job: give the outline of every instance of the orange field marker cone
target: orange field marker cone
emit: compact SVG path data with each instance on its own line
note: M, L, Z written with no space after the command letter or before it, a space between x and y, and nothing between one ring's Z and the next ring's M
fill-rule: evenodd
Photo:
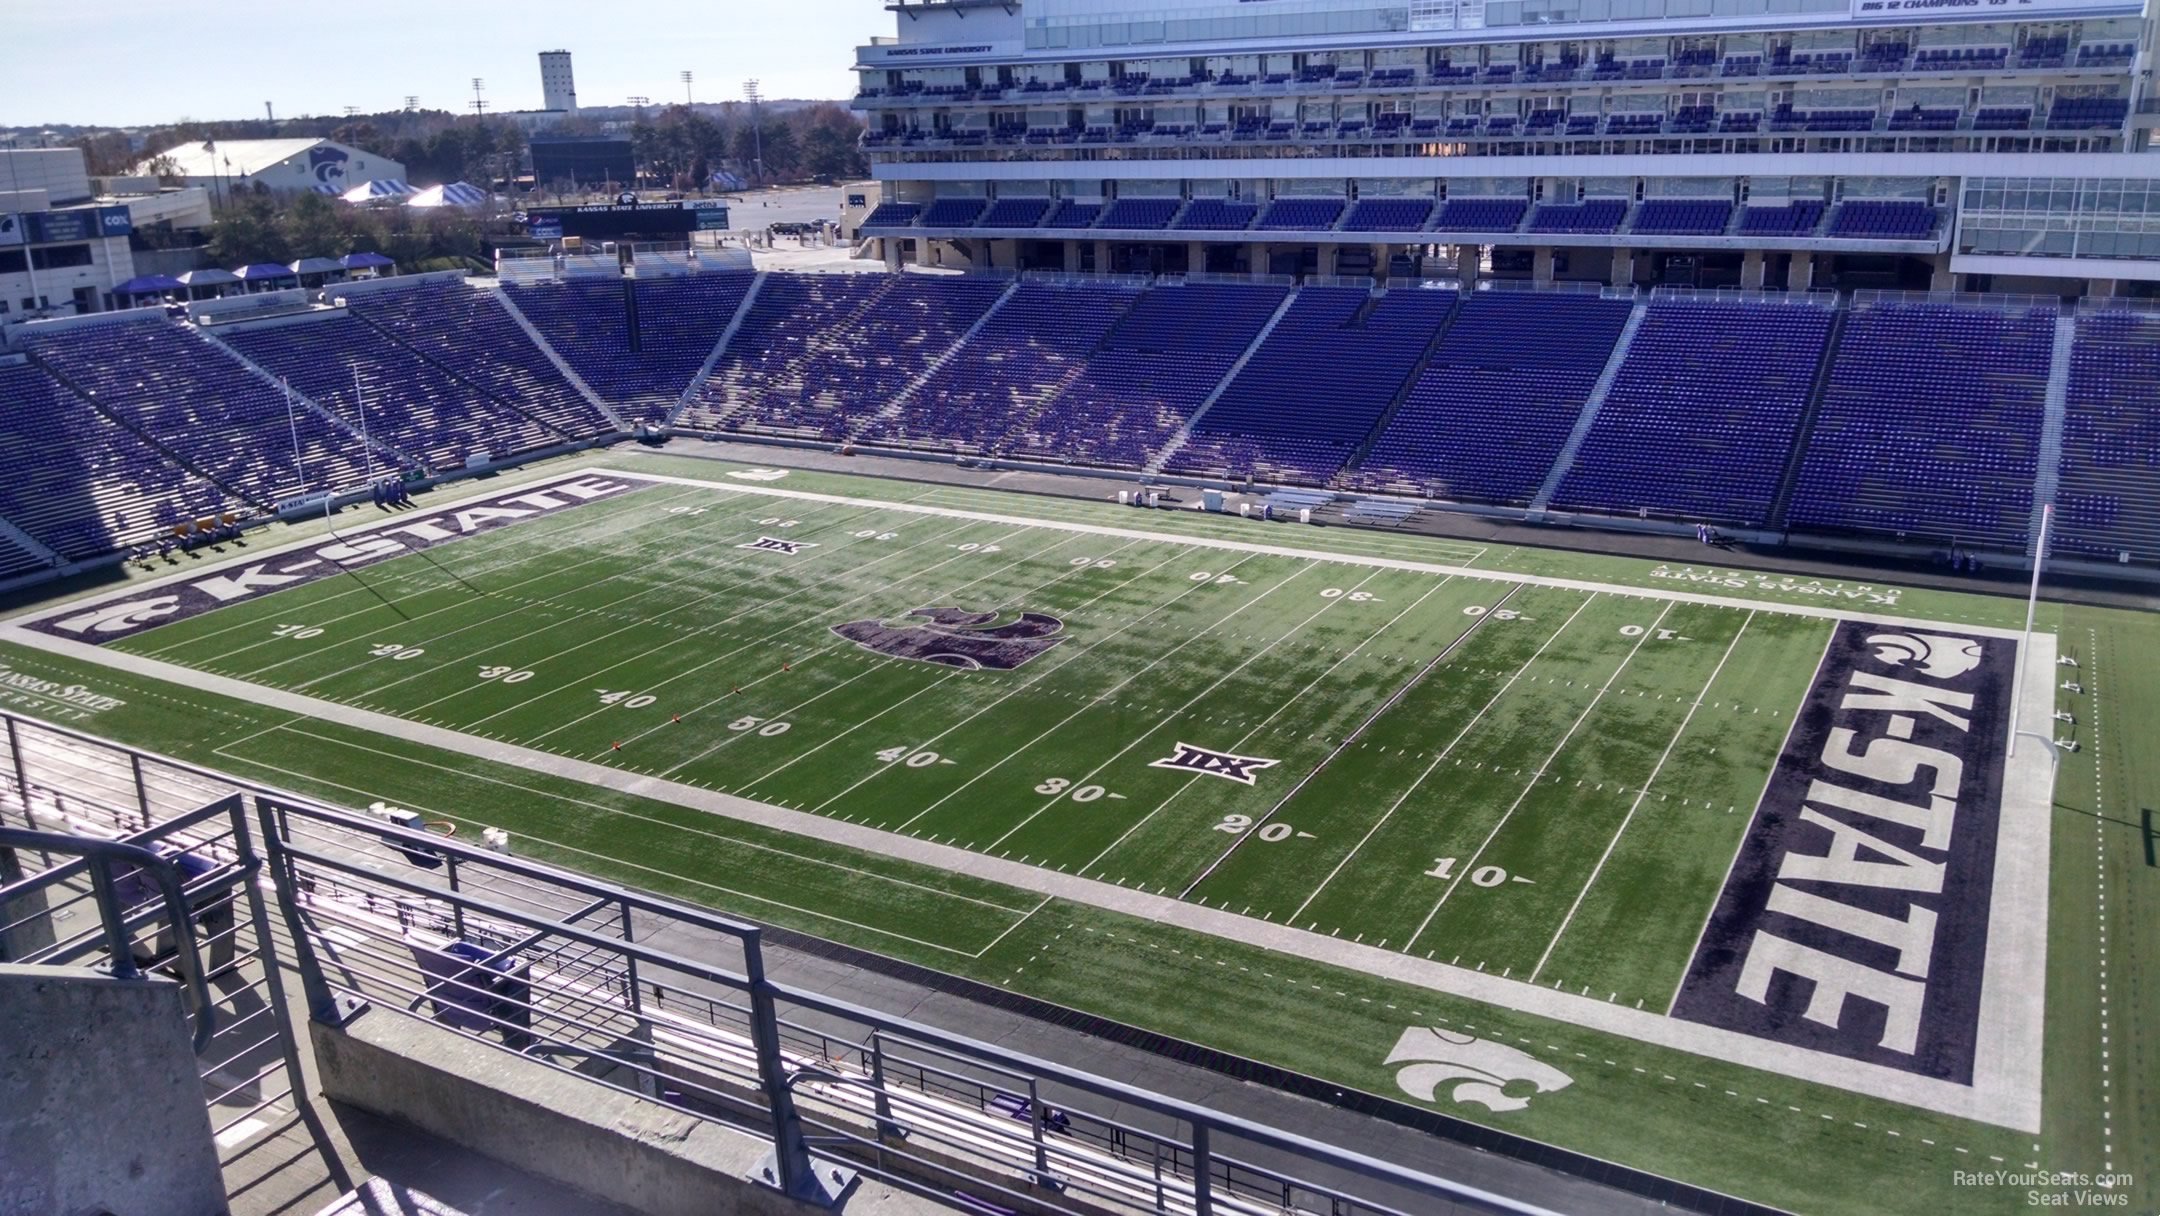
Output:
M732 686L732 695L740 695L740 686Z
M791 671L792 669L790 663L783 662L783 671Z
M612 744L612 750L620 751L622 745L620 741L614 741Z
M671 716L673 722L679 724L681 720L679 713Z

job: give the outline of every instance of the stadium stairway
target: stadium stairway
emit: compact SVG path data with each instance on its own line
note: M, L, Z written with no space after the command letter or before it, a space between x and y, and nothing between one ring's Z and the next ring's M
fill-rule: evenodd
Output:
M1542 485L1528 506L1527 517L1533 521L1542 519L1559 487L1574 463L1608 395L1646 316L1649 300L1645 297L1638 299L1582 409L1571 432L1557 456Z
M497 287L491 289L502 308L533 344L588 403L620 431L626 431L630 429L618 412L600 396L546 339L532 322L518 307L509 294Z
M1461 312L1467 292L1458 289L1455 302L1432 334L1426 346L1413 363L1406 378L1386 407L1337 473L1336 485L1346 485L1356 473L1375 442L1392 422L1409 397Z
M2031 517L2028 532L2027 557L2037 557L2040 545L2042 517L2045 509L2055 503L2060 484L2064 433L2069 383L2076 335L2076 318L2073 312L2066 311L2057 317L2044 405L2043 425L2040 439Z
M407 469L428 467L429 462L355 427L337 414L303 393L293 390L288 383L259 364L206 327L198 327L196 333L201 338L247 368L251 373L286 392L293 402L314 413L330 424L341 429L397 467ZM423 358L417 352L413 352L416 358Z
M1826 395L1832 370L1839 355L1843 333L1851 311L1841 299L1837 305L1805 406L1795 430L1786 465L1769 513L1767 527L1774 531L1785 531L1790 504L1810 441Z
M758 273L745 292L733 315L704 361L686 386L675 405L663 420L662 426L672 429L685 410L696 400L738 334L769 278L766 273Z
M1272 315L1207 396L1166 443L1143 467L1143 472L1151 476L1158 475L1171 458L1190 440L1194 427L1221 397L1265 343L1289 311L1300 291L1294 287L1285 294Z
M33 570L40 570L63 564L65 559L4 517L0 517L0 581Z
M954 343L932 358L914 378L888 402L867 413L854 424L847 436L849 443L857 442L877 424L900 414L908 401L923 390L941 368L961 352L1018 292L1021 281L1016 277L988 308L960 336Z

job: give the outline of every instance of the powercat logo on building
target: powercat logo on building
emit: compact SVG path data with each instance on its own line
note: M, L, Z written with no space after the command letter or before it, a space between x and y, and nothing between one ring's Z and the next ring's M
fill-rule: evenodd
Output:
M214 574L161 588L153 593L85 608L75 607L27 624L28 629L100 645L229 604L340 574L348 569L396 557L641 488L643 483L626 483L598 477L583 477L538 488L511 492L450 510L224 569Z
M2004 751L2018 645L2014 640L1896 629L1848 620L1834 634L1671 1010L1678 1017L1962 1084L1972 1083L1997 841Z

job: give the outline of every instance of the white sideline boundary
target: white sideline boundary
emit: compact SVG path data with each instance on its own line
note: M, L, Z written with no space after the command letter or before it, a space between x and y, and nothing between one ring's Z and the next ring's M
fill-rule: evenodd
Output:
M385 736L685 807L1176 927L1595 1031L2034 1135L2040 1131L2045 985L2028 982L2045 968L2053 772L2045 749L2032 748L2005 766L1973 1084L1966 1086L1814 1051L1289 927L1137 890L607 766L492 740L31 631L23 623L119 599L324 542L317 536L0 621L2 641ZM1839 620L1851 619L2004 638L2021 637L2015 630L1608 584L902 503L589 466L520 487L533 491L561 481L594 476L698 487L755 498L782 498L1221 550ZM2026 654L2025 720L2046 722L2052 715L2057 638L2037 633ZM503 493L498 487L418 513L356 526L349 533L396 526Z

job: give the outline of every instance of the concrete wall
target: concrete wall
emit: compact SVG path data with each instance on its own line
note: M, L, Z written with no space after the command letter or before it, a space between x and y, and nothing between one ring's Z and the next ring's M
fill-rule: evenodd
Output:
M122 982L93 969L0 964L0 1165L0 1216L214 1216L227 1212L224 1186L179 985L163 976Z
M310 1026L321 1084L325 1096L403 1122L509 1165L656 1216L710 1216L714 1211L766 1216L805 1216L817 1210L749 1180L771 1143L554 1069L393 1011L369 1010L342 1027ZM849 1211L938 1212L946 1209L864 1178L846 1203Z

